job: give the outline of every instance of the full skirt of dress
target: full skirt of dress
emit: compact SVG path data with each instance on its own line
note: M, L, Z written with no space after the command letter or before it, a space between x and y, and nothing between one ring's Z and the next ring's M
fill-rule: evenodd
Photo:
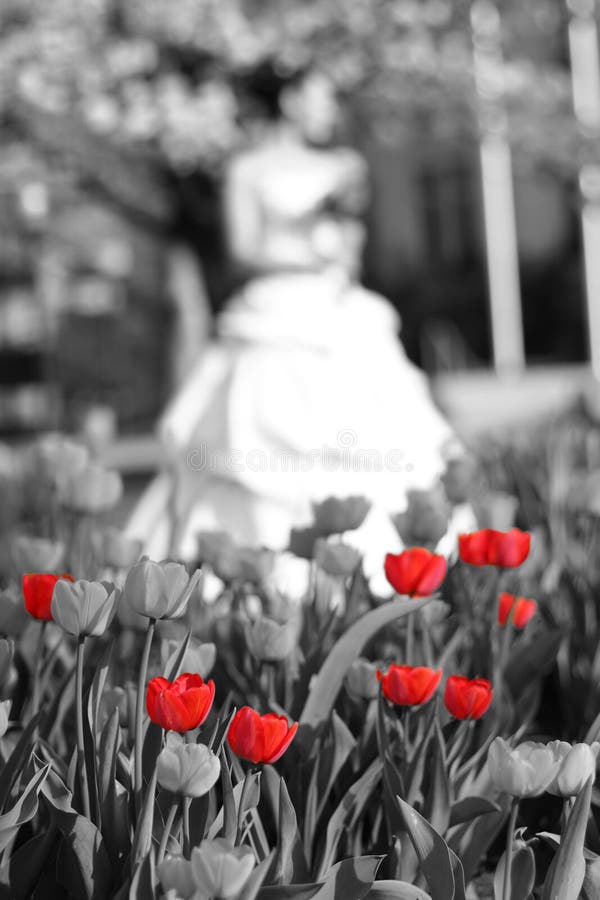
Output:
M191 376L165 412L159 428L170 472L154 482L129 523L128 532L144 539L148 554L158 559L170 552L193 559L197 532L223 529L241 544L281 548L287 546L290 528L311 524L311 504L332 496L366 496L372 503L372 539L391 552L397 542L388 514L404 510L408 490L430 488L442 474L447 456L456 451L457 439L431 398L425 377L408 359L398 338L399 318L385 299L334 272L314 274L283 273L254 279L233 297L217 322L217 339L207 346Z

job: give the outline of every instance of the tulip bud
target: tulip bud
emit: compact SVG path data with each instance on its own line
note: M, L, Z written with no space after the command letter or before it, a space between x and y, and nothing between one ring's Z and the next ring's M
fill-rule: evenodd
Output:
M71 583L74 579L66 573L60 576L46 573L25 573L22 578L22 588L25 606L28 613L35 618L48 621L52 620L51 603L55 587L59 580L68 579Z
M169 856L156 868L164 896L178 900L191 900L196 894L196 887L190 862L183 857Z
M571 746L569 743L561 741L551 741L548 747L559 764L558 770L554 778L547 788L550 793L566 798L571 797L579 793L585 785L590 777L595 780L597 757L600 749L600 745L597 741L590 745L586 743L577 743Z
M377 677L377 666L363 658L358 658L352 663L345 676L345 687L350 695L358 699L371 700L378 696L379 690L379 683Z
M503 532L492 529L484 529L474 532L459 535L459 556L462 561L476 566L491 565L503 568L515 568L520 566L529 555L531 543L531 535L518 529L514 528L507 532Z
M247 846L232 847L228 841L222 838L211 840L204 840L192 851L191 862L194 884L202 896L227 900L238 895L248 880L256 862L253 851Z
M89 459L89 454L86 447L59 434L50 434L44 436L32 446L32 467L34 471L60 490L72 477L82 471L87 466Z
M246 628L246 640L250 651L259 661L272 662L280 661L289 657L295 647L296 641L296 633L292 622L281 625L267 617L262 617Z
M115 613L120 591L111 584L82 580L71 582L62 580L57 582L52 596L51 609L53 620L68 633L77 636L101 636L110 624Z
M23 599L20 595L16 586L11 586L0 592L0 632L7 635L19 636L24 630L31 620L23 603Z
M289 546L289 550L295 557L307 560L312 560L314 556L314 550L316 541L320 534L316 527L312 526L305 528L292 528L290 531Z
M393 522L405 546L425 545L434 548L447 531L451 512L444 489L440 487L428 490L410 490L407 494L407 507L405 511L392 517Z
M237 546L228 534L221 532L202 532L198 537L198 559L209 564L218 577L227 583L236 580L260 583L268 577L275 554L271 551L260 548Z
M313 505L313 513L316 531L321 535L325 536L341 533L359 528L364 521L371 507L371 502L361 496L353 496L342 499L332 496L319 503Z
M201 570L196 570L190 579L184 566L174 562L165 561L157 563L144 558L130 569L124 586L123 599L134 612L152 619L178 618L183 615L190 597L201 577Z
M361 554L355 548L339 542L333 544L324 538L319 538L315 545L315 562L329 575L337 577L348 577L354 573L361 561Z
M237 755L256 764L261 763L271 764L280 759L291 743L298 729L298 722L290 725L286 717L270 713L262 715L246 705L236 712L231 723L227 736L228 743L233 751Z
M451 675L446 682L444 701L446 708L451 715L459 719L477 720L487 711L492 701L493 691L491 683L486 679L481 678L469 679L464 676L456 675Z
M499 597L498 608L498 621L501 626L505 626L509 619L515 628L524 628L535 615L537 608L537 601L522 597L516 597L506 592L502 592Z
M142 546L142 541L130 538L126 535L115 528L109 528L104 533L102 537L102 553L104 565L108 566L114 569L128 569L141 558Z
M160 753L157 762L157 777L160 785L173 793L188 797L199 797L204 795L215 785L220 773L220 764L218 758L206 745L186 742L178 735L171 732L167 736L166 745Z
M171 730L181 732L190 731L202 724L209 714L214 700L215 686L212 680L206 683L197 673L184 673L172 682L162 677L154 677L148 684L146 698L147 711L151 720L165 730Z
M123 491L123 484L120 475L115 471L107 470L96 464L89 464L83 469L73 474L62 487L59 493L59 498L63 505L81 513L96 514L112 508L120 501Z
M520 798L537 796L543 793L556 776L559 766L556 756L548 745L531 741L525 742L512 749L503 738L497 737L492 743L488 752L488 768L492 780L499 789L512 796Z
M0 738L4 736L8 728L10 713L12 705L12 701L11 699L0 702Z
M214 643L201 643L191 637L181 663L181 671L198 673L203 680L209 675L213 668L216 660L216 647ZM176 640L164 640L161 645L161 663L163 672L169 672L179 653L180 642Z
M443 556L433 553L423 547L414 547L397 554L386 554L384 568L386 577L391 586L400 594L416 597L430 596L441 584L446 576L447 564Z
M386 674L378 670L377 678L381 683L384 696L392 703L402 706L410 706L421 705L431 699L437 688L442 678L442 669L436 670L426 667L416 667L392 664Z
M59 569L64 557L64 543L56 542L42 538L20 535L13 541L11 549L14 563L19 576L29 572L55 572Z

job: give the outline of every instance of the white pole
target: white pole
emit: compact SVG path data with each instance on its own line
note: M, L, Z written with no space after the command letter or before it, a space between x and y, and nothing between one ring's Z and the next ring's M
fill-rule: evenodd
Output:
M594 0L568 0L571 18L568 26L574 112L583 133L589 138L600 138L600 64L597 29L594 13ZM579 185L583 203L581 212L589 347L592 371L595 378L600 382L600 166L587 164L580 172Z
M600 382L600 166L590 165L582 169L579 180L581 193L584 200L582 211L582 221L583 243L589 345L591 366L594 377Z
M507 137L507 124L502 102L504 76L499 12L494 4L488 0L478 0L473 4L471 17L474 43L474 72L479 104L481 132L480 154L486 246L494 366L497 374L502 377L518 375L525 368L525 353L523 331L511 152Z

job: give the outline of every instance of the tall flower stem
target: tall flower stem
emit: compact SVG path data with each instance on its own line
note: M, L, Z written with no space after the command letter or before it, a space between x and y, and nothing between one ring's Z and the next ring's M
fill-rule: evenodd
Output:
M514 798L512 804L507 831L507 836L505 858L505 863L503 885L502 900L510 900L511 894L511 876L513 849L513 839L516 823L518 811L518 799Z
M165 855L168 839L172 829L178 807L178 801L176 797L172 802L165 822L157 857L157 865L161 863Z
M44 660L45 635L46 631L47 621L42 619L36 649L36 655L33 680L32 693L32 716L35 716L39 711L41 699L41 674Z
M85 751L83 725L83 667L85 635L80 635L78 641L76 659L76 717L77 749L78 765L80 778L83 808L84 814L86 818L91 819L90 806L89 791L85 758Z
M182 797L183 841L183 854L186 859L189 859L190 855L190 812L191 798L187 797Z
M142 658L139 673L136 703L135 728L135 758L134 785L136 810L138 814L141 809L142 803L143 779L142 766L143 732L142 728L149 657L157 619L149 618Z
M414 618L414 613L410 613L407 617L407 619L405 653L405 665L413 665L414 641L415 637Z

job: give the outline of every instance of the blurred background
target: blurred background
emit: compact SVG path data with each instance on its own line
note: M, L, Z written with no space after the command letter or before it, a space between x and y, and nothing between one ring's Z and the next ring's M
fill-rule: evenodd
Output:
M194 361L194 339L199 348L235 282L224 247L221 190L226 161L260 133L277 79L313 63L330 75L339 89L345 113L346 141L366 158L372 183L363 282L390 299L402 317L402 338L409 355L433 378L437 397L460 432L511 424L570 401L600 368L595 357L600 351L600 224L600 84L595 0L501 0L352 0L56 0L2 0L0 22L0 438L13 440L50 429L84 432L107 450L108 462L133 473L153 470L159 454L152 435L158 415Z

